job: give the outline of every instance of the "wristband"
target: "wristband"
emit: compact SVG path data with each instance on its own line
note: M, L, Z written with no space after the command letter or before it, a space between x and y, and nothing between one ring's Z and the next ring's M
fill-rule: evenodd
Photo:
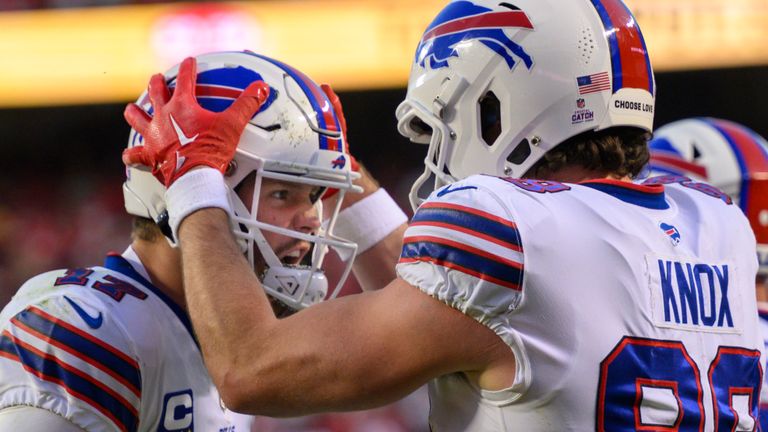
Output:
M385 238L397 228L408 220L406 215L384 188L380 188L373 193L340 212L337 218L334 230L334 235L358 244L357 254L364 252ZM344 262L350 258L350 252L334 249Z
M222 173L216 169L207 166L187 172L175 181L165 192L165 199L169 216L169 224L176 242L178 244L178 229L183 219L195 211L205 208L220 208L224 210L231 216L232 212L228 194L229 190L224 181Z

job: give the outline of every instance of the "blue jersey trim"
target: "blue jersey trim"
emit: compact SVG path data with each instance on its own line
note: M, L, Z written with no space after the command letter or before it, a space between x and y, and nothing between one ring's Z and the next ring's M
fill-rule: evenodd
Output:
M121 273L137 281L151 291L167 305L177 317L187 330L194 342L199 348L199 344L194 334L193 328L188 314L173 300L138 273L126 259L120 255L115 254L111 254L106 257L104 265L105 268Z
M580 183L580 185L608 194L622 201L632 204L651 209L662 210L669 208L664 191L661 188L660 192L646 192L632 188L633 184L629 183L625 186L613 183L608 183L597 181L589 182Z

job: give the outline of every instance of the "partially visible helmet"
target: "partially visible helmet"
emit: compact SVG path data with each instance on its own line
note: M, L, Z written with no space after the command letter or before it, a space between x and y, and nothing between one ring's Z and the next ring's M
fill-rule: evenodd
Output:
M514 0L507 2L484 0L450 2L427 28L417 48L411 71L406 99L397 109L399 132L415 142L429 143L425 172L416 182L411 192L411 202L414 208L420 203L420 189L432 174L436 177L434 188L474 174L521 177L547 152L570 137L588 131L597 131L616 126L630 126L651 132L655 97L654 77L642 34L629 9L619 0Z
M691 118L670 123L658 129L649 144L651 155L650 168L652 173L681 175L706 182L728 194L737 203L747 216L757 239L761 274L768 274L768 143L764 138L745 126L724 120L711 118Z
M335 208L327 228L317 233L300 232L257 221L258 200L262 179L267 178L338 189L342 196L347 191L360 189L351 183L359 175L350 169L350 158L338 118L325 94L317 84L296 69L273 59L250 52L221 52L197 56L197 99L201 106L211 111L220 112L228 108L237 96L253 81L262 80L270 86L270 96L246 127L241 137L234 160L225 176L234 213L233 231L252 265L262 256L267 268L261 280L267 292L293 309L299 309L336 295L350 271L352 260L348 260L342 278L329 297L328 284L320 265L329 245L348 251L354 256L356 245L333 235L333 228L339 205ZM126 210L130 214L154 220L169 238L168 217L163 196L166 189L147 169L129 168L123 188ZM309 242L314 246L309 266L289 266L282 263L263 235L267 231ZM248 208L233 190L253 172L256 176L252 206ZM143 137L132 129L127 147L143 145ZM164 73L170 88L174 89L178 65ZM146 92L135 102L152 115L151 105Z

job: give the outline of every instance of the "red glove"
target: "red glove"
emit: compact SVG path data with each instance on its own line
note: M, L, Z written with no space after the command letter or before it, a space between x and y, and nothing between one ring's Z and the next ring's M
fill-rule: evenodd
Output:
M212 167L224 173L234 156L240 137L247 123L269 95L269 86L261 81L254 82L245 89L226 111L217 113L206 110L199 105L195 97L196 79L196 59L189 57L181 63L178 73L176 88L172 96L161 73L151 77L148 89L149 97L155 112L152 117L135 104L128 104L123 115L128 122L144 139L144 145L130 148L123 152L122 159L125 165L143 165L151 168L153 175L167 187L192 168L200 166Z
M347 138L347 126L341 103L339 98L329 84L321 84L322 89L330 101L339 121L343 138L345 145L345 152L349 155L350 163L350 167L353 172L359 172L359 165L355 158L351 154L349 150L349 144ZM338 191L338 189L327 189L321 198L324 200L333 197Z

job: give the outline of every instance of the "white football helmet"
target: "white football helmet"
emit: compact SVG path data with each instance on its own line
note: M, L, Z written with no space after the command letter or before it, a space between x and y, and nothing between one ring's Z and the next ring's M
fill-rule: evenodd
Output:
M651 132L655 98L655 81L642 34L629 9L619 0L512 0L505 2L486 0L457 0L448 4L428 27L417 48L405 100L397 109L398 131L415 142L429 143L425 172L415 183L411 192L411 202L415 209L421 201L421 187L434 174L436 182L430 191L473 174L520 177L547 152L567 139L586 131L596 131L616 126L630 126Z
M712 118L692 118L672 122L658 129L649 144L651 154L650 169L652 174L671 174L684 176L711 184L730 196L733 200L745 213L757 238L761 275L768 275L768 143L764 138L745 126L724 120Z
M281 62L250 52L220 52L197 56L197 99L201 106L209 110L219 112L229 107L236 97L253 81L262 80L270 86L270 96L246 127L241 137L234 160L225 176L234 213L233 232L253 266L259 252L267 267L262 279L265 289L270 295L296 310L336 296L351 269L352 260L347 260L341 279L329 296L328 283L320 266L329 245L355 255L356 244L334 236L333 229L340 204L340 198L327 226L319 233L306 233L259 222L257 212L262 179L267 178L338 189L342 198L346 191L362 191L351 182L360 175L351 170L348 150L337 115L321 88L304 74ZM128 213L154 220L173 243L168 225L168 216L164 200L165 187L145 168L127 168L127 178L123 186L125 205ZM310 266L284 265L263 235L267 231L309 242L313 245ZM256 176L252 205L249 209L233 190L254 171ZM178 65L165 72L169 88L174 89ZM143 145L143 137L131 129L128 147ZM135 102L151 114L151 106L146 92Z

